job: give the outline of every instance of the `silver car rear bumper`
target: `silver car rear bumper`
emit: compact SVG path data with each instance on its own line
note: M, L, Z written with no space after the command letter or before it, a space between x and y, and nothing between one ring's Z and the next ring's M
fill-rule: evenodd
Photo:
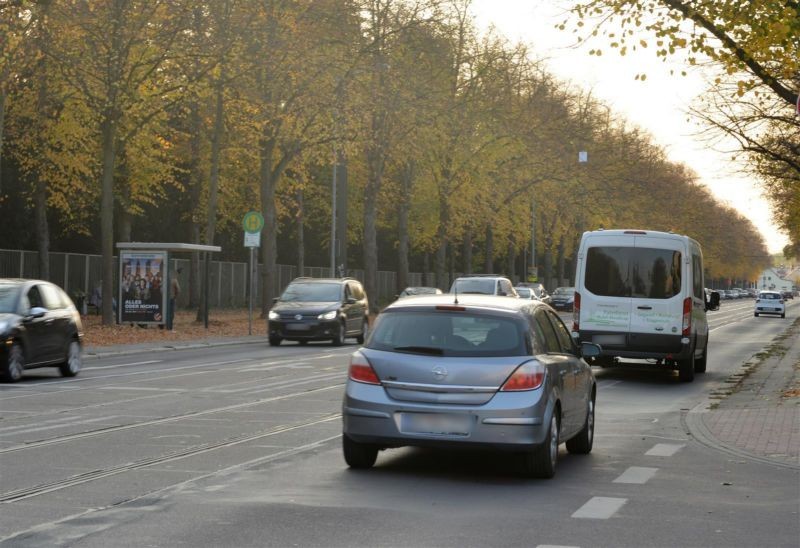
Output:
M488 403L481 405L449 405L403 401L391 399L382 386L372 385L350 381L347 385L343 406L343 433L355 441L390 447L408 446L486 448L515 451L527 450L543 443L555 403L544 399L547 384L536 390L521 392L498 392ZM457 434L437 434L403 431L401 418L404 413L438 414L451 416L469 424L468 432Z

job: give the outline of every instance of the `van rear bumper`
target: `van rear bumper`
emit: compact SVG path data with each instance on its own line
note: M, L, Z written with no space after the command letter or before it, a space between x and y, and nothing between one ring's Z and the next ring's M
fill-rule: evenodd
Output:
M662 359L684 359L689 357L691 350L691 342L684 345L682 336L670 334L635 333L596 331L587 331L581 330L578 337L580 342L595 342L601 346L602 350L601 356L641 359L649 358ZM612 341L615 337L618 341Z

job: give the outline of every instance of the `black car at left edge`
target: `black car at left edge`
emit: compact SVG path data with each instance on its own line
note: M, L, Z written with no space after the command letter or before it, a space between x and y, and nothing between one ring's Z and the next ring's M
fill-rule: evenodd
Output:
M0 379L11 383L22 378L26 369L42 367L58 367L63 376L71 377L77 375L82 367L82 349L83 331L79 313L70 298L56 285L41 280L0 279L0 366Z

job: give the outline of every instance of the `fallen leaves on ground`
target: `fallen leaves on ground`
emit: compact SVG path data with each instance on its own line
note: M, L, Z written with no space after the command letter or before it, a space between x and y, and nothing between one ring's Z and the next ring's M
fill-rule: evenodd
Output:
M196 322L196 311L177 311L175 319L173 332L153 326L139 326L135 324L126 324L103 326L99 315L90 315L82 317L85 336L84 342L85 346L106 346L155 342L181 341L227 337L240 337L248 335L248 310L226 309L224 310L210 310L209 315L209 328L205 328L202 322ZM259 317L259 312L253 312L252 334L266 337L266 320Z

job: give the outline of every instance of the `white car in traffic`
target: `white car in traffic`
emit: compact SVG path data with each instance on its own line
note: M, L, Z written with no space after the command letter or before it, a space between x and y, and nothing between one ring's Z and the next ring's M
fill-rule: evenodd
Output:
M761 291L756 299L755 304L754 316L757 317L761 314L779 314L781 318L785 318L785 302L781 293L776 291Z

